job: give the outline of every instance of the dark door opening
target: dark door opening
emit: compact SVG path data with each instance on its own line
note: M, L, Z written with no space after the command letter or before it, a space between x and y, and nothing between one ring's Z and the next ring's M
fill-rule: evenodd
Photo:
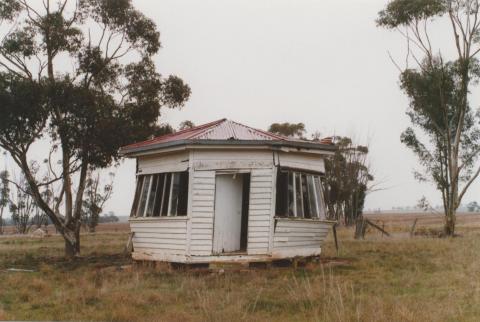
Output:
M243 178L242 205L242 212L241 227L240 250L245 251L247 250L248 238L248 227L249 207L250 185L250 173L241 174Z

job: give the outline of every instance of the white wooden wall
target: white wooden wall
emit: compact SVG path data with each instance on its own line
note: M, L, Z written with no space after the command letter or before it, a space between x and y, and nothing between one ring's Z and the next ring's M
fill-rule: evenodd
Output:
M313 220L306 220L283 218L278 218L275 226L274 237L273 256L279 256L283 255L288 256L291 254L301 256L317 255L320 254L321 246L331 228L331 224L325 222Z
M199 150L192 153L193 175L191 225L190 255L212 255L213 238L215 183L215 171L236 170L251 172L250 200L249 211L248 240L247 250L249 254L268 254L269 231L272 215L273 168L273 154L269 151L217 151Z
M247 248L248 254L267 254L269 251L269 238L270 228L273 217L273 203L272 198L274 187L273 169L251 170L250 196L248 230L248 243ZM215 171L195 171L193 174L191 226L190 255L211 255L212 251L214 214L215 178Z
M144 174L161 173L170 172L187 171L189 164L189 152L176 152L178 153L167 155L151 155L138 157L138 174Z
M274 190L275 192L274 186L275 182L274 177L275 172L273 168L268 169L256 170L251 170L250 197L248 227L248 244L247 248L248 254L267 254L269 251L269 243L270 229L273 218L274 206L273 207Z
M151 254L157 258L170 260L166 255L179 256L192 256L190 260L197 256L211 256L213 243L215 192L215 179L216 171L232 171L251 172L247 251L249 255L300 256L319 255L320 247L330 228L330 224L324 222L305 220L278 219L274 230L274 222L276 171L273 151L218 151L196 150L163 156L147 156L138 158L139 174L190 170L188 216L182 217L130 219L131 230L134 234L133 240L134 252L138 254ZM280 165L323 171L324 167L323 160L315 156L295 156L291 154L280 153L280 156L276 155L276 163L280 160Z
M152 218L140 219L138 218L130 220L130 230L134 233L132 241L133 241L134 252L139 252L167 254L173 254L184 255L186 250L187 242L187 217L169 217L167 218Z
M193 151L193 167L197 170L209 170L242 169L250 169L269 168L273 167L273 155L271 151L246 151L224 150L217 151L203 150Z
M278 152L276 159L278 163L281 167L286 167L298 169L301 169L325 173L324 157L320 155L309 155L304 153L300 153L290 152L289 153L283 152Z
M192 185L190 201L192 205L191 210L190 237L189 254L193 256L198 255L212 255L213 231L214 209L215 185L215 171L192 171L191 174L193 178L191 181Z

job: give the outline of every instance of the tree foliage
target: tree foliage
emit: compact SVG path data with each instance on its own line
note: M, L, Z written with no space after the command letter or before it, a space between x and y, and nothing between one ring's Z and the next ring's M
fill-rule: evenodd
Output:
M113 211L109 211L107 214L103 214L103 215L99 217L99 222L102 223L110 223L119 222L119 218L117 217Z
M462 99L462 85L458 73L458 67L453 63L444 64L436 59L432 64L424 64L422 70L405 70L401 76L401 87L410 99L410 105L407 113L413 126L406 129L401 136L401 141L415 153L423 167L423 171L415 171L415 177L421 181L432 181L441 192L445 210L453 208L457 209L465 192L461 191L457 198L449 198L452 185L456 185L452 180L450 173L451 154L448 141L454 141L456 133L455 129L450 125L459 123L459 116L458 109ZM462 166L455 179L459 183L468 183L474 176L475 164L479 156L480 146L480 128L478 124L478 117L468 105L463 116L463 125L460 131L460 139L458 148L458 159ZM416 129L420 129L423 135L427 134L428 142L422 142ZM470 72L471 80L477 80L479 76L476 69Z
M302 138L306 132L305 126L304 123L290 123L287 122L283 123L275 123L271 124L268 130L268 131L273 133L290 137Z
M3 30L7 30L0 44L0 147L7 150L17 165L21 168L34 199L64 237L67 256L76 256L80 250L80 231L83 199L89 169L104 168L119 160L118 148L123 145L145 139L163 129L158 123L161 107L179 108L189 98L190 88L177 76L162 77L157 71L152 59L160 47L159 33L154 22L132 6L131 0L71 0L51 1L5 0L0 3L0 21ZM61 162L46 162L41 173L36 174L31 170L28 155L31 146L42 139L51 141L52 147L49 156L56 155ZM41 194L41 187L53 184L54 197L49 201Z
M195 125L192 121L188 120L185 120L181 122L179 126L179 130L183 130L190 129L194 127L195 127Z
M477 201L473 201L467 204L467 210L470 212L479 212L480 210L480 206Z
M397 0L389 2L385 9L379 12L379 16L377 20L378 24L384 27L393 29L403 25L407 25L431 18L437 16L441 16L448 11L448 4L449 0Z

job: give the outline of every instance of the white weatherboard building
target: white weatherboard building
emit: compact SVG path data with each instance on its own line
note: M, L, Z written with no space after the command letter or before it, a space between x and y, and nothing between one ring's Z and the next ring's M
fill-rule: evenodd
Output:
M172 134L133 144L120 149L123 155L137 159L137 186L130 219L134 259L188 263L200 263L238 261L255 262L320 254L322 244L334 222L326 221L321 179L324 174L324 157L333 153L335 147L327 140L315 142L292 139L248 127L229 120L224 119Z

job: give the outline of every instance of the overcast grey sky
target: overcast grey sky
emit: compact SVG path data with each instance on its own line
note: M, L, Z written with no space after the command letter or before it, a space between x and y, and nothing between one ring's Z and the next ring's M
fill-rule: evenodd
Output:
M374 173L385 189L367 196L366 208L390 209L394 206L414 205L424 194L432 204L440 204L440 199L432 185L415 182L411 171L417 166L416 157L400 143L399 136L409 123L405 113L408 102L398 86L398 71L389 58L387 51L400 61L404 60L405 42L399 34L377 28L375 24L376 14L387 4L385 0L353 0L347 1L319 0L253 0L245 1L207 0L165 0L161 1L133 0L134 5L155 21L161 33L162 49L156 57L157 69L164 75L177 74L191 86L192 96L181 111L164 111L161 120L175 126L187 119L199 124L225 117L257 128L266 129L272 122L304 122L309 133L319 130L323 135L353 135L362 143L369 141L371 152L371 162ZM133 196L135 163L128 159L117 169L113 196L104 211L114 210L119 216L128 214ZM451 43L451 37L442 26L438 26L433 40L441 47ZM465 197L464 203L477 199L480 187L477 182Z

